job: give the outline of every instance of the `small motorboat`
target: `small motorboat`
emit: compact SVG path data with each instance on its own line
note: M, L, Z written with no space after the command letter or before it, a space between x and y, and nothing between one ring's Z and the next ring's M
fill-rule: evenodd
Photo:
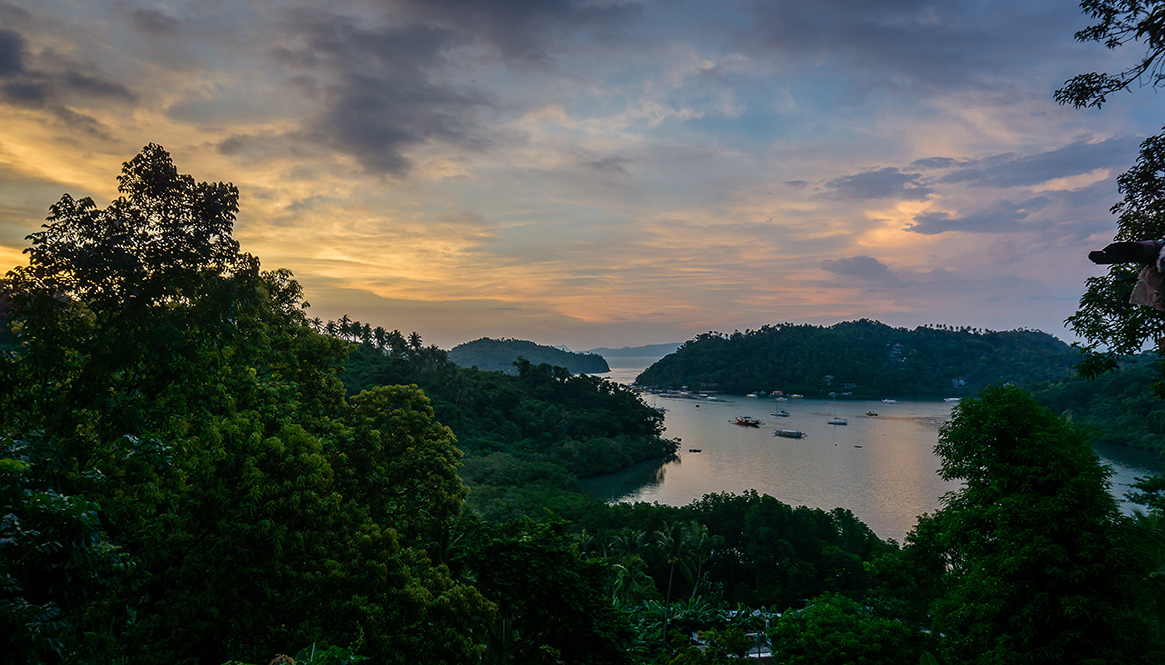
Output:
M798 439L806 437L806 433L799 430L791 429L782 429L774 430L774 436Z
M835 416L827 420L827 424L832 425L848 425L847 419Z
M741 415L732 421L732 423L740 426L757 427L763 424L762 422L757 419L750 416Z
M870 417L874 417L878 416L878 413L871 411L866 411L865 415Z
M779 417L788 417L791 415L787 410L779 409L771 413L771 415Z
M701 453L703 449L696 448L692 448L688 450L688 452L693 453Z

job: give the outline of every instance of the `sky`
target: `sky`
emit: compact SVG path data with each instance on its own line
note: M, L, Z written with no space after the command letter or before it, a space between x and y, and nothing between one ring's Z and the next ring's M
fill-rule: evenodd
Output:
M232 181L242 193L234 237L268 269L289 268L303 286L311 317L353 319L420 335L443 349L484 336L526 339L578 350L683 341L701 332L746 330L783 322L827 324L866 317L902 327L939 324L1003 330L1032 327L1072 340L1062 321L1075 311L1087 277L1104 273L1085 258L1115 234L1116 177L1135 162L1140 141L1161 130L1163 98L1149 87L1115 95L1100 110L1058 106L1052 92L1078 72L1121 70L1144 53L1138 44L1114 51L1072 37L1090 21L1071 0L720 0L388 0L0 1L0 273L23 262L22 250L61 195L90 196L102 207L114 198L120 166L151 142L166 147L180 170L204 181Z

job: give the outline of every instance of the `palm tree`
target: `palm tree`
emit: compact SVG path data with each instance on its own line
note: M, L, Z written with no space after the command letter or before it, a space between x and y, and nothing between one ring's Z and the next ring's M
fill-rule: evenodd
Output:
M408 344L412 349L417 350L421 349L423 345L422 339L420 335L415 331L409 335L408 340Z
M666 644L669 619L669 612L675 572L678 565L682 574L690 575L690 558L692 551L692 527L682 523L670 524L664 522L662 528L654 533L658 550L663 554L665 561L669 566L669 573L667 589L665 597L664 628L664 640Z

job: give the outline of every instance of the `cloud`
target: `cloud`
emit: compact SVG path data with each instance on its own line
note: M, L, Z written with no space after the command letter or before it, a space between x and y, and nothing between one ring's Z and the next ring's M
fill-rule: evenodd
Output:
M281 64L305 70L298 80L309 83L322 94L322 111L302 132L304 137L354 156L367 171L401 176L412 166L407 151L430 140L443 140L466 149L480 149L485 142L473 113L488 105L484 98L443 83L438 74L449 65L443 54L463 42L464 38L444 28L418 24L369 27L350 17L303 10L292 13L292 43L270 51Z
M19 32L0 28L0 100L18 106L54 110L61 117L76 117L75 113L65 108L66 101L75 96L94 97L121 102L132 102L137 98L126 86L104 77L90 68L73 62L48 47L35 56L29 52L26 39Z
M588 29L617 29L642 16L645 8L637 2L580 2L576 0L406 0L400 3L416 20L454 26L455 30L490 44L504 60L544 63L551 59L552 51L561 49L571 34Z
M158 37L168 37L177 34L181 22L177 19L154 9L136 8L129 13L130 24L133 29L142 33Z
M934 190L925 185L920 174L904 172L895 167L884 167L872 171L836 178L825 183L826 194L827 198L855 200L865 200L895 197L910 200L925 200Z
M1032 230L1033 224L1024 224L1033 214L1046 206L1049 202L1048 197L1036 197L1025 201L1017 203L1004 200L997 201L984 210L957 217L944 212L927 212L916 215L912 225L908 226L905 230L926 235L933 235L951 231L959 231L973 233L1000 233Z
M874 282L891 283L898 283L898 279L885 264L872 257L864 255L833 260L829 259L822 260L821 267L828 272L841 276L859 278Z
M943 183L964 183L975 186L1009 187L1037 185L1051 180L1079 175L1103 168L1117 168L1129 165L1136 154L1137 141L1130 137L1117 137L1093 143L1079 141L1051 150L1032 155L1018 156L1010 153L988 157L961 165L954 171L941 178Z
M1032 53L1051 53L1062 47L1063 37L1079 29L1078 12L1056 12L1050 0L1025 3L995 3L987 5L971 0L928 1L924 0L819 0L813 3L796 0L750 0L745 5L749 20L731 34L736 41L813 66L832 65L863 74L852 79L859 85L881 88L915 89L996 88L1006 84L1030 87L1023 70L1041 63L1031 57Z

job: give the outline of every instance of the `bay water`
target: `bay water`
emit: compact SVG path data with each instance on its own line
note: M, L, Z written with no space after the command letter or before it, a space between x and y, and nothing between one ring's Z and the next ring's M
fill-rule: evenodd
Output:
M727 492L738 494L754 489L791 505L823 509L846 508L871 527L878 536L902 541L921 515L939 509L942 496L960 485L938 478L939 460L933 452L941 425L948 419L954 402L901 400L894 404L877 401L801 399L779 400L717 394L716 400L643 396L651 405L665 407L665 437L680 439L680 450L674 460L646 462L612 474L582 480L583 487L592 497L612 502L653 502L680 507L710 493ZM1113 467L1112 488L1127 514L1134 506L1122 500L1134 479L1161 471L1161 463L1149 453L1117 447L1097 447L1101 461ZM612 359L610 379L627 384L655 359L625 359ZM773 436L776 428L804 430L806 438L792 439ZM753 416L765 423L758 428L732 424L739 415ZM848 425L831 425L826 422L833 417L846 418ZM787 418L771 415L780 408L790 413Z

